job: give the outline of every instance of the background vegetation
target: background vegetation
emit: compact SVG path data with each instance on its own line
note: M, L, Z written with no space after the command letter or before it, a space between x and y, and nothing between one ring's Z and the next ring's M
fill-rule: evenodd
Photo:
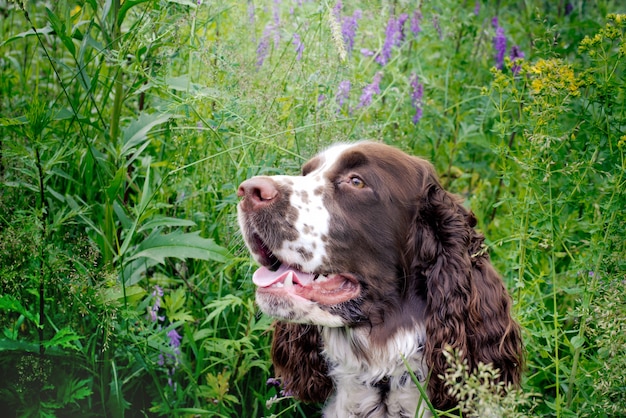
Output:
M0 1L0 407L9 416L312 416L314 408L294 402L266 381L272 376L268 353L270 320L256 312L250 278L253 265L238 234L235 217L236 187L245 178L261 173L296 173L302 161L333 141L379 140L433 160L447 188L466 197L488 239L489 250L515 301L515 314L525 329L527 367L522 391L506 402L507 416L626 416L626 162L626 14L621 1L415 1L363 2L271 1L107 0L14 2ZM485 378L478 377L475 389L455 388L466 400L466 415L485 413L480 403Z

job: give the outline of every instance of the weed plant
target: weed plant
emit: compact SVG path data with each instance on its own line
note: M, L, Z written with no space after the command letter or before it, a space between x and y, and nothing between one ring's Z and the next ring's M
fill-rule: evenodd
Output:
M377 2L125 0L0 2L0 400L0 408L11 416L238 416L317 416L318 406L299 404L273 385L269 352L271 320L257 312L250 276L254 267L238 232L235 216L237 184L256 174L297 173L303 160L334 141L379 140L432 160L447 188L465 197L488 240L490 254L513 296L515 315L525 329L526 365L522 390L508 392L494 383L497 372L486 365L473 375L450 354L449 388L460 399L460 409L440 415L626 417L626 161L626 15L619 1L405 1Z

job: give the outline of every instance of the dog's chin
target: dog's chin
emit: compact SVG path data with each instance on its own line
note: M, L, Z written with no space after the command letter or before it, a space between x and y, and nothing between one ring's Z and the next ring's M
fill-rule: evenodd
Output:
M272 292L267 292L262 288L258 288L256 294L256 302L262 312L269 316L279 320L294 323L332 327L342 327L347 325L343 318L328 311L322 308L316 303L306 299L291 295L287 296L283 295L279 296Z

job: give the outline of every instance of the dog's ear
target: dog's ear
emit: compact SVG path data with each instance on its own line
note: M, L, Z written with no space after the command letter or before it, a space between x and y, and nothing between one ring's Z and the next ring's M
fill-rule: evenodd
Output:
M307 402L324 402L333 390L333 383L327 372L327 364L321 353L322 348L322 339L316 326L289 323L276 321L274 325L274 333L271 352L276 375L282 382L285 392L300 400Z
M429 395L434 405L441 409L453 407L457 401L450 396L441 377L448 367L443 351L448 346L459 351L473 371L480 362L492 365L500 371L500 379L517 385L520 380L523 347L519 325L512 319L510 312L511 300L501 279L492 266L483 246L483 237L474 230L476 220L473 214L461 205L459 198L443 190L435 177L421 194L416 217L409 240L414 256L412 263L413 274L426 290L427 305L426 320L427 340L425 352L426 360L431 370L431 377L429 381Z

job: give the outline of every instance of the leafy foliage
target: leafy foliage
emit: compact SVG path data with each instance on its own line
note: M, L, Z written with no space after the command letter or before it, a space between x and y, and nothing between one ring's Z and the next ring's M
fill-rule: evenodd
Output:
M512 416L623 416L626 412L626 304L625 300L626 168L626 20L616 1L578 2L392 2L388 3L263 1L88 1L0 2L0 329L0 407L19 416L315 416L316 407L299 404L265 383L272 375L268 357L271 320L257 314L250 279L252 265L236 228L236 184L255 174L295 173L308 156L334 141L378 139L432 160L447 188L466 197L488 239L492 257L513 295L516 315L524 328L528 363L522 393L511 392L499 400L488 365L472 378L461 364L451 370L451 387L463 400L463 415L485 415L484 402L494 400ZM455 385L459 375L468 385Z

